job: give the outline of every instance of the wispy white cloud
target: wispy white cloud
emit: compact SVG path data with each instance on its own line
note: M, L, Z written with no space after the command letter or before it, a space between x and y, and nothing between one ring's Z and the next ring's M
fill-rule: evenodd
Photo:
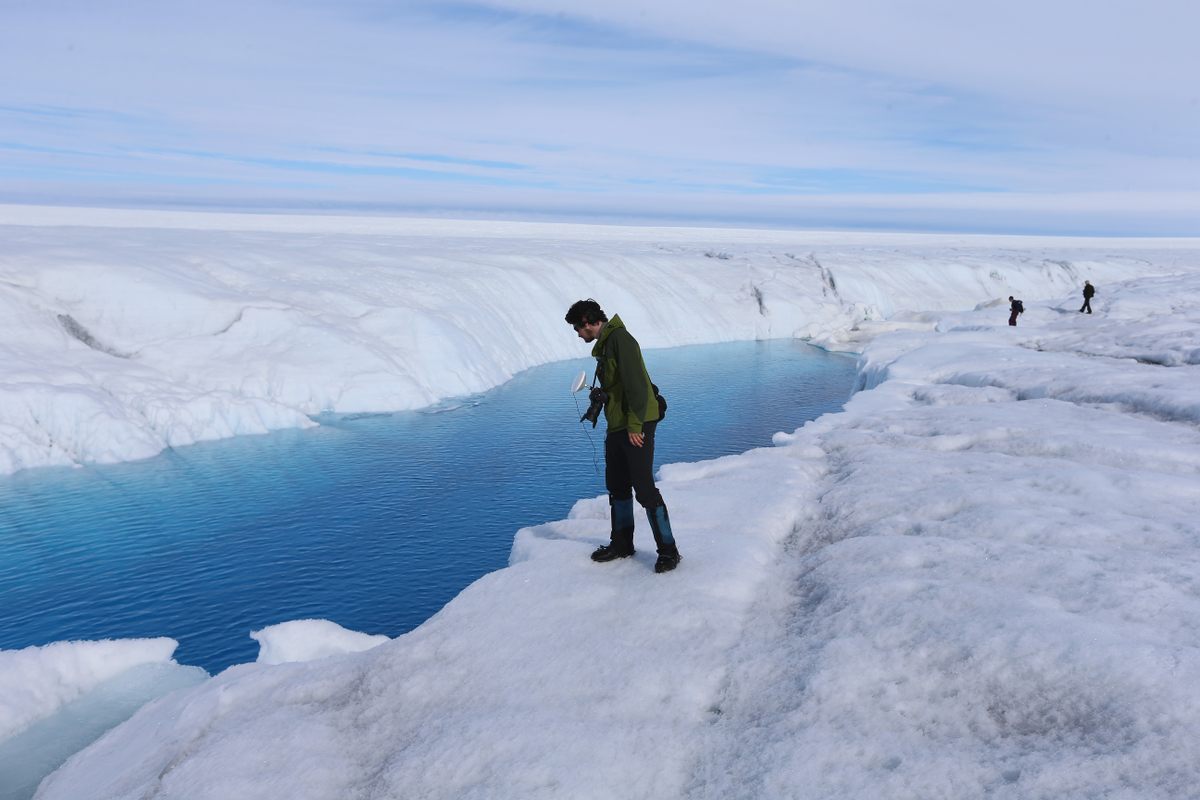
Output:
M1010 0L1004 4L785 1L564 3L547 0L390 3L383 0L178 4L132 0L116 15L102 3L44 0L0 5L0 71L22 78L0 84L0 200L362 207L453 213L590 215L770 224L1061 230L1065 232L1199 233L1200 123L1200 55L1190 42L1200 10L1173 0L1098 3Z

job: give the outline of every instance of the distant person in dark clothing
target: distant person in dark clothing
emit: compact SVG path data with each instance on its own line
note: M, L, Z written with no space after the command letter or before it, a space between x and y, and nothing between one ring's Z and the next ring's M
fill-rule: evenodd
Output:
M1084 300L1083 305L1080 309L1081 313L1085 311L1089 314L1092 314L1091 299L1095 293L1095 289L1089 281L1085 280L1084 286L1082 291Z
M1018 299L1014 299L1013 296L1009 296L1010 306L1010 316L1008 322L1009 326L1016 326L1017 322L1017 317L1024 312L1023 302Z

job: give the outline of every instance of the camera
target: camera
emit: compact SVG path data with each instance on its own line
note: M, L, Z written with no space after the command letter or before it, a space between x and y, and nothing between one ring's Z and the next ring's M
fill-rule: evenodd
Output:
M608 394L598 387L593 387L589 394L590 405L581 417L579 422L590 421L595 428L600 414L608 398Z

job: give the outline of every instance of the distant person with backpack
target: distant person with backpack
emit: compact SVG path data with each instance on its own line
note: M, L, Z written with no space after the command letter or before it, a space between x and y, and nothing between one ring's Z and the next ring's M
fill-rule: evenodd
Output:
M610 320L595 300L579 300L568 309L565 319L585 343L594 343L591 353L597 360L596 376L600 386L592 390L592 405L584 416L595 424L602 403L607 427L605 442L605 481L609 496L611 528L610 542L594 551L591 556L594 561L606 562L631 556L635 553L633 538L635 525L633 498L645 509L658 552L655 573L674 570L680 561L666 505L654 482L653 465L655 430L667 407L649 377L639 345L617 315Z
M1008 322L1009 326L1016 326L1017 322L1017 317L1024 312L1023 302L1018 299L1014 299L1013 296L1009 296L1010 306L1010 316Z
M1080 309L1080 313L1087 312L1085 313L1092 314L1091 299L1095 293L1095 289L1089 281L1085 280L1083 289L1082 291L1084 300L1083 305Z

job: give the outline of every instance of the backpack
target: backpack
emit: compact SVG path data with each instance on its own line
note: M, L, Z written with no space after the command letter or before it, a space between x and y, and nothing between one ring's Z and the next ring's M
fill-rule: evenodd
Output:
M1024 311L1023 301L1019 300L1013 300L1013 308L1018 314L1022 314Z

